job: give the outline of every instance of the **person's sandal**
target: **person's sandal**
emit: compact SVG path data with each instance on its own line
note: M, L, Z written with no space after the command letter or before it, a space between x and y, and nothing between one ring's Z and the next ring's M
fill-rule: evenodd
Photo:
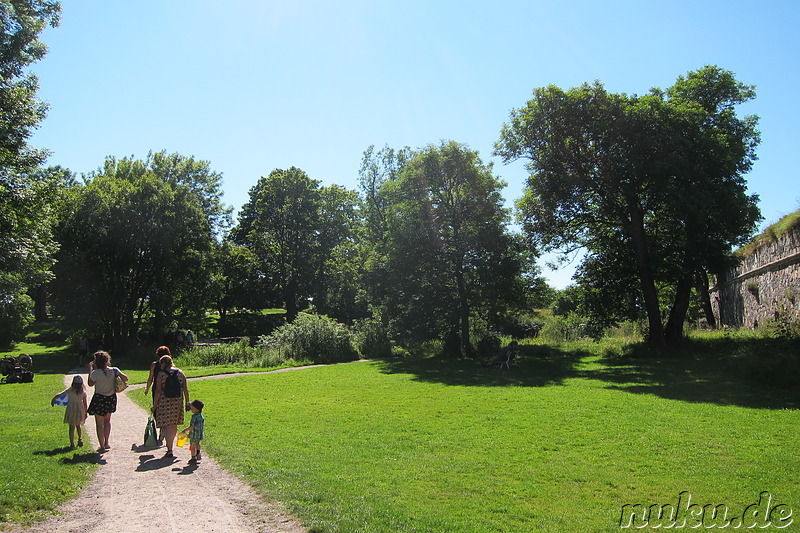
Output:
M173 458L175 457L172 451L167 451L164 456L164 458Z
M78 448L83 446L83 442L80 438L77 443Z

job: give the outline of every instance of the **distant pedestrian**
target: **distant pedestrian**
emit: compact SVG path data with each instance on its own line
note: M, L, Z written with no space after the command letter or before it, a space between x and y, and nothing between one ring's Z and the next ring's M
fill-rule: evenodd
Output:
M115 375L120 375L124 381L128 382L128 376L121 372L118 368L109 366L110 362L110 355L104 351L99 351L94 354L94 363L89 361L89 370L88 385L96 388L87 411L90 416L94 414L99 445L98 451L102 453L110 448L109 441L111 430L111 418L117 407L117 398L115 388Z
M78 341L79 364L79 368L83 366L85 360L88 358L89 344L88 340L82 336Z
M82 428L88 416L87 395L82 376L75 375L69 388L55 395L51 401L51 406L55 405L57 400L63 397L66 397L66 408L63 422L69 425L70 448L75 448L75 433L77 432L78 439L77 446L83 446L82 433Z
M201 460L201 442L204 436L204 416L201 414L205 404L201 400L195 399L189 405L190 411L193 413L191 418L189 427L185 428L182 433L187 432L190 443L191 458L188 463L194 464Z

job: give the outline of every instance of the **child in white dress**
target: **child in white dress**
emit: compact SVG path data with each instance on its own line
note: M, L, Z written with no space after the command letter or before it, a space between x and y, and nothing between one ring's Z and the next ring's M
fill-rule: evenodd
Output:
M55 395L51 401L51 406L55 405L57 400L61 397L66 396L67 401L65 414L63 422L69 424L70 447L75 449L75 433L77 429L78 438L77 445L83 447L82 432L82 427L86 422L88 409L87 396L82 376L76 375L73 379L72 384L69 388Z

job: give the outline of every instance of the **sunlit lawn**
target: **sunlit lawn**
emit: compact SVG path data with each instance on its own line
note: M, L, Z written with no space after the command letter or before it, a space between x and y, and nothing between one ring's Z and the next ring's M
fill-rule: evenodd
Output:
M0 358L28 353L33 357L34 382L30 383L6 384L0 385L0 528L4 522L29 520L43 517L60 503L74 497L90 478L94 468L96 459L90 448L69 449L68 426L63 423L64 409L50 406L51 397L64 389L64 373L77 364L77 354L65 349L62 342L39 339L37 335L27 342L18 344L12 352L0 352ZM40 327L38 332L46 335L47 327Z
M797 392L760 387L714 358L602 359L589 343L558 347L523 346L519 367L498 371L467 360L398 360L360 363L190 383L191 396L206 401L206 452L252 483L267 496L284 503L316 531L399 531L456 532L619 531L623 504L675 505L680 493L691 494L693 504L726 505L733 520L768 490L774 506L800 511L800 488L796 476L800 462L795 441L800 423ZM94 468L92 455L66 449L67 433L60 410L49 406L51 396L62 389L63 372L75 365L75 355L62 347L31 343L15 350L34 354L35 383L0 385L0 522L35 519L76 494ZM123 360L118 363L138 384L146 381L147 368L133 368ZM186 369L189 376L239 370L237 368ZM144 406L149 401L141 394L130 395Z
M360 363L276 374L191 383L191 394L206 401L207 451L270 496L281 501L320 531L525 531L618 531L623 504L664 505L677 502L680 493L687 490L695 504L727 505L733 517L758 500L759 492L770 491L773 501L800 510L800 490L796 477L800 462L795 441L800 417L795 400L752 387L749 383L693 361L649 361L611 366L587 354L527 347L519 367L501 371L485 369L471 361Z

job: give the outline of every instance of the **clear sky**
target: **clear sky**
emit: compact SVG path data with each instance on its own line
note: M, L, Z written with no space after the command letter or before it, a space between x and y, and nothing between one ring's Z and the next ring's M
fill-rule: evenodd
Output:
M524 106L535 87L553 84L566 89L599 79L609 91L638 94L672 85L678 76L712 63L733 71L739 81L756 86L758 99L741 107L739 113L760 115L761 144L757 163L748 177L750 192L760 194L764 225L800 208L798 170L800 109L796 95L800 74L800 2L793 0L648 1L361 0L62 0L61 26L42 33L50 53L31 69L40 77L40 97L52 106L31 144L53 151L49 163L63 165L79 175L99 168L107 156L144 158L149 151L165 150L210 161L212 169L224 175L225 202L237 209L247 201L250 187L273 169L297 166L319 181L355 189L362 156L368 145L417 148L451 139L473 148L509 184L504 193L509 204L520 196L526 175L522 162L504 166L491 152L511 109ZM572 268L544 274L557 288L567 285Z

